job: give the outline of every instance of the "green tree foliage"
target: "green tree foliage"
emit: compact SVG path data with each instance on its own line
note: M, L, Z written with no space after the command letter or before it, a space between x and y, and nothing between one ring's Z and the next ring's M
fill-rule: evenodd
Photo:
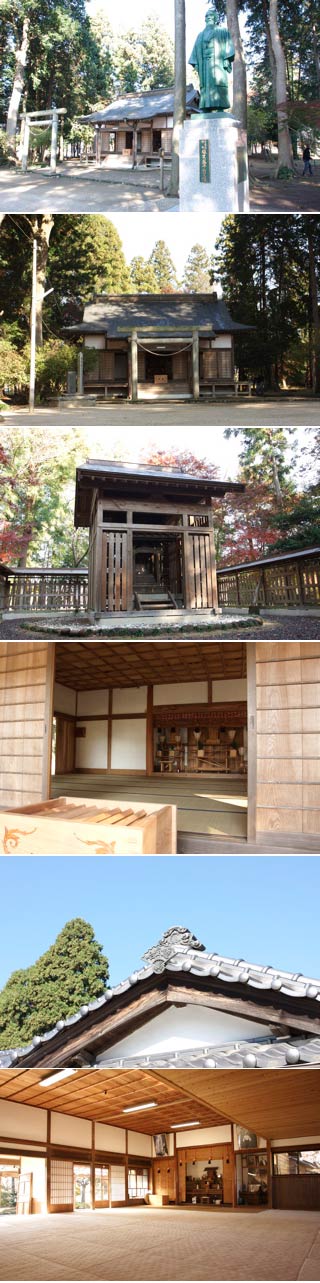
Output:
M0 559L7 560L22 567L32 564L53 565L65 564L65 543L68 530L70 540L67 564L72 564L70 550L73 528L74 486L76 464L85 458L86 451L85 435L81 429L49 429L34 428L32 434L19 427L11 428L3 426L1 432L0 530L5 532L4 548L0 545ZM9 528L13 534L8 553L7 540ZM82 548L78 546L82 557Z
M31 967L13 972L0 994L0 1048L26 1046L34 1036L43 1034L55 1025L57 1021L76 1013L82 1006L98 998L106 990L109 974L108 961L96 939L92 926L80 917L66 923L51 947Z
M225 432L226 438L239 437L241 441L241 448L239 459L242 480L249 485L263 483L269 488L273 495L277 508L281 507L285 498L290 496L293 491L292 473L288 465L288 449L291 437L295 435L295 429L284 429L279 427L250 429L227 428Z
M182 284L185 291L191 293L206 293L212 291L210 259L204 247L197 243L192 248L187 259L184 271L183 280Z
M160 293L173 293L177 288L177 279L175 267L169 250L164 240L158 240L155 244L149 259L151 265L158 285L158 289Z
M296 551L320 545L320 496L318 491L310 491L299 497L296 503L291 507L286 508L282 513L278 514L276 523L278 536L273 546L275 551L284 552Z
M220 280L224 294L235 319L250 326L250 333L236 342L236 355L243 377L249 374L260 375L267 386L284 387L286 382L310 386L312 381L312 354L314 327L314 284L310 272L309 239L310 235L309 216L297 215L278 216L274 215L246 216L228 215L223 222L214 257L213 275ZM319 282L320 260L320 219L316 217L312 219L315 278Z
M117 90L120 94L169 87L174 83L174 53L172 41L168 35L165 28L154 14L150 14L143 24L140 30L133 28L128 30L116 39L114 45L114 59L115 77Z
M133 290L140 293L159 293L159 287L156 275L152 263L141 256L137 256L132 259L130 266L130 272Z
M46 289L53 288L44 305L44 333L47 338L53 333L61 336L64 324L71 323L81 315L84 302L96 293L127 293L131 286L130 276L119 235L113 223L102 215L62 215L56 214L51 234L48 255ZM31 220L27 215L7 216L1 228L0 245L0 309L5 313L6 336L21 346L29 334L32 271Z
M0 83L4 109L8 108L13 82L15 66L15 56L20 46L24 18L29 19L28 47L25 80L24 101L29 111L49 108L54 100L59 107L64 106L67 112L67 129L74 115L85 111L103 94L107 94L110 85L111 69L111 53L102 47L95 35L94 25L87 16L85 0L47 0L1 0L1 30L3 46L3 69Z

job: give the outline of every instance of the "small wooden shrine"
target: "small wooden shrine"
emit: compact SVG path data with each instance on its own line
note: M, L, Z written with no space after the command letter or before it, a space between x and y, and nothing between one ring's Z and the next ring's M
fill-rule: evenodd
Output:
M224 496L227 491L243 491L243 484L217 480L213 477L191 476L174 470L166 471L154 466L138 467L134 465L90 460L76 470L75 527L90 527L89 578L88 587L89 609L96 614L109 613L192 610L217 612L218 606L212 499Z

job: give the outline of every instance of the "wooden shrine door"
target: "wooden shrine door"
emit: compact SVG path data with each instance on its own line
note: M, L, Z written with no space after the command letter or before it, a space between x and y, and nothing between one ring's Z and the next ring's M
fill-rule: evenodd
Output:
M102 541L102 611L111 612L124 612L132 608L132 536L130 531L114 531L103 532Z

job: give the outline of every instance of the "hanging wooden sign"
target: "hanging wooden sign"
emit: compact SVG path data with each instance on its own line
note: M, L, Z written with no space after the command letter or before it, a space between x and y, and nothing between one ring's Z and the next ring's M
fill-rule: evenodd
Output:
M199 174L200 182L206 183L210 183L210 145L208 139L201 139L199 142Z

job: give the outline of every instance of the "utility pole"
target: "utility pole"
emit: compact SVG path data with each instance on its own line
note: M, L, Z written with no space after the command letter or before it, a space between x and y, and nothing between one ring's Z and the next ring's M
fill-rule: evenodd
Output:
M33 238L33 252L32 275L32 293L31 316L31 339L30 362L29 397L29 411L31 414L34 410L35 400L35 382L36 360L36 312L37 290L37 239L35 235Z
M178 197L179 193L179 148L180 130L186 115L186 33L185 10L185 0L175 0L175 75L174 108L172 144L172 163L171 168L170 195Z

